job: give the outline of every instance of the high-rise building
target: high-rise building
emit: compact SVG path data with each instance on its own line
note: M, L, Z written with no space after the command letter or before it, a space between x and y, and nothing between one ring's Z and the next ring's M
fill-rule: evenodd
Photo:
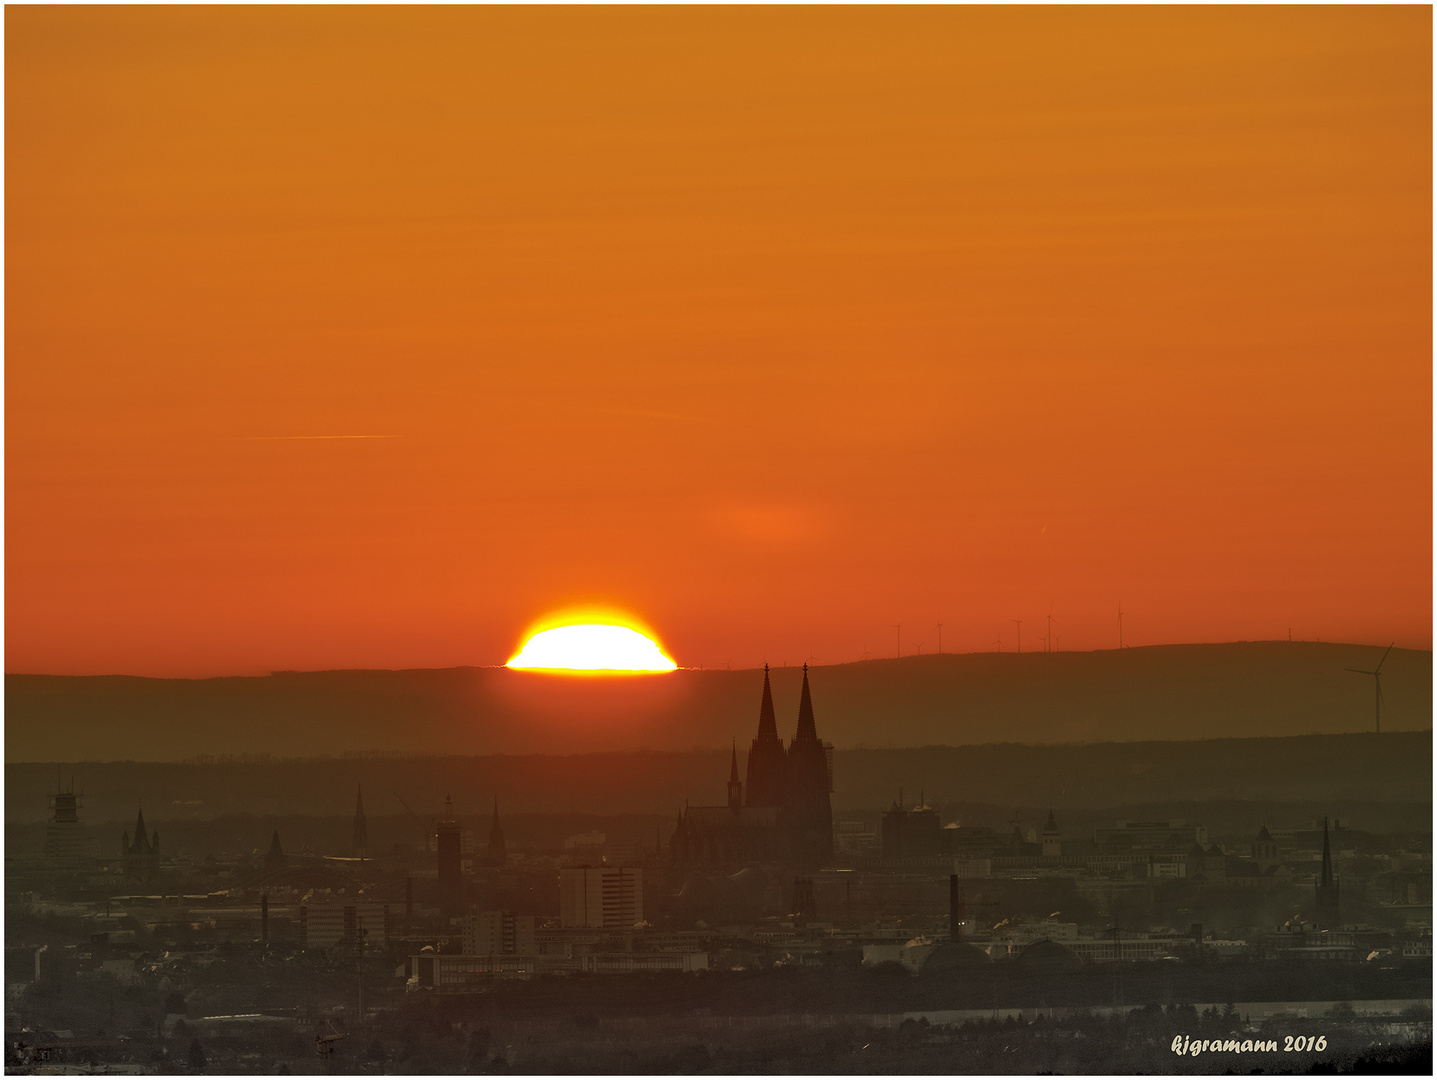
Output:
M912 807L903 805L903 795L901 790L899 797L883 815L881 829L882 856L886 860L937 856L948 853L948 843L936 809L927 805L925 798L921 794L918 804Z
M342 945L353 947L382 948L387 945L388 917L388 905L374 903L359 903L341 904L303 904L299 910L299 934L301 947L314 948Z
M356 809L354 813L352 835L352 853L356 858L365 859L369 857L369 840L367 828L367 822L362 797L362 787L358 787L357 792Z
M463 910L464 900L462 861L462 830L460 824L454 816L452 798L446 794L443 817L436 825L437 868L440 909L449 914L458 914Z
M92 854L92 839L80 820L78 812L82 805L83 795L75 793L73 778L67 788L61 783L57 785L57 791L49 797L49 805L53 813L47 824L44 851L46 855L62 858L80 858Z
M560 912L562 927L585 927L621 930L631 929L644 918L642 868L622 866L563 867L560 872Z
M463 925L462 944L464 954L479 956L504 955L536 955L537 947L535 920L533 916L518 915L505 911L480 911L465 917Z

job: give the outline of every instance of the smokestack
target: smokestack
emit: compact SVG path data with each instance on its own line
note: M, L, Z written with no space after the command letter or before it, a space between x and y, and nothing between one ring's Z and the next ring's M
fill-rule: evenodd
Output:
M950 874L950 939L955 942L962 942L962 925L966 912L958 875Z
M262 894L261 899L261 944L268 944L268 933L269 911L268 898L267 894Z

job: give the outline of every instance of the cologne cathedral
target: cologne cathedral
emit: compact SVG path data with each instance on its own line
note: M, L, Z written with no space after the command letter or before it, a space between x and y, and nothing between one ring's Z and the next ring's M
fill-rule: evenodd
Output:
M786 748L779 736L766 664L758 730L747 754L746 781L740 781L736 746L732 754L727 806L687 807L680 817L672 842L672 857L675 864L696 868L731 869L760 864L778 864L808 871L827 865L832 860L832 745L822 742L817 735L806 664L804 670L796 734Z

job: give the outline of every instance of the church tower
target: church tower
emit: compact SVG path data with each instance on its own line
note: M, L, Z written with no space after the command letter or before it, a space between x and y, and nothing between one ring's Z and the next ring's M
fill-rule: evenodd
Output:
M499 814L496 795L494 801L493 816L488 843L488 862L493 866L504 868L507 862L507 851L504 833L500 824Z
M1061 834L1056 822L1053 812L1050 808L1050 813L1041 835L1041 855L1046 856L1060 856L1062 852Z
M159 874L159 847L157 830L148 835L141 808L138 812L134 840L131 841L127 832L122 842L123 869L125 876L151 880Z
M768 667L765 663L764 678L758 734L753 741L747 757L746 784L746 805L752 807L759 806L778 807L783 805L787 762L784 747L778 735Z
M824 866L832 861L833 850L831 797L832 783L830 758L832 747L822 742L817 735L808 677L808 667L804 664L797 732L788 749L788 780L784 811L794 862L799 868L812 869Z

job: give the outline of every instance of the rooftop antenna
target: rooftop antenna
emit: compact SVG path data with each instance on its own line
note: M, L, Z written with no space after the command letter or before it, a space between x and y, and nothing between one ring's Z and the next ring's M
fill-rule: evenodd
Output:
M1395 640L1384 653L1376 668L1370 671L1359 669L1345 669L1351 672L1374 676L1375 696L1376 733L1380 735L1381 708L1384 700L1380 682L1380 671L1389 653L1395 645Z
M1010 620L1016 623L1017 629L1017 643L1016 652L1020 654L1021 652L1021 619Z

